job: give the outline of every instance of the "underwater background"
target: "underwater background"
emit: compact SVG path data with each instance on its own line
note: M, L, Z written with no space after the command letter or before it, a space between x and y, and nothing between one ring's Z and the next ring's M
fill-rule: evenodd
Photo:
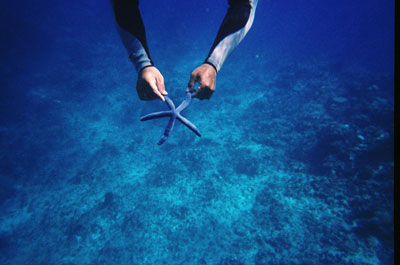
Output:
M200 139L179 122L164 145L157 146L168 119L140 122L139 118L145 114L167 108L161 101L139 101L135 88L137 75L120 40L109 1L42 1L2 1L0 12L0 210L0 264L338 264L393 264L393 127L394 0L259 1L253 25L246 37L224 64L217 76L217 89L210 101L194 100L183 114L198 127L202 134ZM180 1L142 0L140 5L152 58L164 77L170 97L177 103L182 100L190 74L206 57L228 6L226 0Z

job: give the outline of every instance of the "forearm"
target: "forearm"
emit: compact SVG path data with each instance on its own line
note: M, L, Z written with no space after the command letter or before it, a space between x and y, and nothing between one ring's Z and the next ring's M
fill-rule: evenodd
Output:
M216 70L218 73L224 62L231 52L235 49L245 36L252 25L258 0L229 0L229 8L221 25L216 38L205 61L205 63L211 64Z
M141 16L139 8L139 0L111 0L114 11L115 18L118 25L118 31L125 47L129 55L130 60L134 63L135 67L138 72L142 69L147 66L153 65L150 55L148 47L146 38L144 25Z

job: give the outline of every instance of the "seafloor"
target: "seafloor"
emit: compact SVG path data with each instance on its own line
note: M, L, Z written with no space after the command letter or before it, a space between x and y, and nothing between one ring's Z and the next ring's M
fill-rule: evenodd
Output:
M110 42L103 38L101 46L70 39L69 50L50 57L38 68L31 64L2 68L6 90L1 90L0 171L0 264L289 264L393 264L393 79L392 75L310 58L275 57L261 49L249 52L238 48L218 75L217 90L210 101L195 101L182 113L199 128L202 134L200 139L178 122L165 145L156 146L168 120L139 121L140 116L166 107L162 102L140 102L134 90L135 76L120 44L114 35ZM182 100L189 73L203 59L195 43L181 61L160 61L170 96L177 102ZM177 54L179 46L164 47L160 44L152 49L164 49L165 54Z

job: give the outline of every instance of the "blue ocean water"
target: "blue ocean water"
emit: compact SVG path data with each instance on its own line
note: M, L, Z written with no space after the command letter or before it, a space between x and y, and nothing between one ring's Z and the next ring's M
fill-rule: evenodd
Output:
M0 77L0 264L323 264L393 264L393 123L394 1L383 0L323 1L259 1L253 26L244 40L227 60L217 76L217 89L210 101L194 100L183 114L201 130L201 139L178 122L167 142L156 146L168 120L138 121L142 115L167 107L160 101L143 102L138 99L135 89L137 75L119 38L109 1L34 1L18 0L3 3L0 12L1 55ZM177 102L181 101L191 72L205 59L228 6L226 1L167 1L147 0L140 4L152 58L164 77L169 95Z

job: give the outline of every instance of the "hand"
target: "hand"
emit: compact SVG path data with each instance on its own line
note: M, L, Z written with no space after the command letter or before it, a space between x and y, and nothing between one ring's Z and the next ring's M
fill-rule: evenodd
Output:
M193 92L193 87L196 82L200 83L199 84L197 91L191 96L194 97L201 99L199 100L206 99L210 99L215 90L216 84L216 71L211 65L207 64L203 64L197 68L192 72L189 83L188 84L188 89Z
M164 96L168 94L165 90L164 79L162 75L156 67L152 66L145 68L139 72L137 82L136 88L138 95L141 100L153 100L159 98L163 101L165 101Z

